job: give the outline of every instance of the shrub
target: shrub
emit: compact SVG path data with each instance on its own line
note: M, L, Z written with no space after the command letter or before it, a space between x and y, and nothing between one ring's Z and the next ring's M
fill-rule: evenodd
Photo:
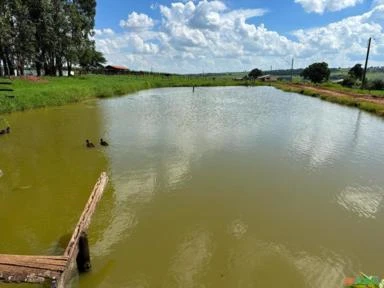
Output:
M349 70L348 74L353 78L357 79L362 80L363 75L363 71L364 71L361 64L357 64L355 65Z
M316 83L320 83L325 80L328 80L330 75L330 69L328 68L328 64L324 62L320 62L322 63L314 63L310 65L302 71L301 76L302 76L306 79L308 79L312 82Z
M263 73L260 69L256 68L252 70L248 75L250 78L255 79L258 77L263 75Z
M384 81L380 79L375 79L377 80L370 81L368 86L370 90L384 90Z
M346 78L345 78L341 84L342 86L352 88L355 83L356 83L356 79L352 77L348 77Z

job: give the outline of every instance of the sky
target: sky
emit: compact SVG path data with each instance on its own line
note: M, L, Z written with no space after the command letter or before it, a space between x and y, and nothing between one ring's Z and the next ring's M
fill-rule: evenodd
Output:
M265 71L272 69L289 69L294 58L294 68L304 68L314 62L327 62L330 67L350 67L358 63L364 64L367 49L368 39L372 36L372 41L369 66L384 66L384 0L156 0L97 0L95 35L96 46L105 56L109 65L123 65L133 70L179 73L201 73L249 71L256 67Z

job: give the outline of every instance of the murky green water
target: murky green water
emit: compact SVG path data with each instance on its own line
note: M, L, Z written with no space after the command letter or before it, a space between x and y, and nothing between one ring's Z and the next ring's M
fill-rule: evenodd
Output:
M149 90L130 96L58 108L18 113L6 116L12 125L13 133L0 137L0 218L1 231L0 253L29 254L49 254L62 252L62 237L73 229L92 188L101 171L107 171L111 181L91 225L90 236L93 271L74 280L73 287L328 287L342 287L343 276L353 276L360 271L383 276L382 254L384 237L384 142L384 121L366 113L300 95L285 93L268 87L252 88L225 88L197 88L194 95L190 88ZM87 137L95 142L102 136L111 143L108 148L85 149L83 142Z

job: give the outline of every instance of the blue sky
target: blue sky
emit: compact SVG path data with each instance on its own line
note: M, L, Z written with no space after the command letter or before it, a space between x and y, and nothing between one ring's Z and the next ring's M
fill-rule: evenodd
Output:
M303 67L316 61L327 61L331 67L346 67L363 62L368 38L374 37L372 53L370 65L384 66L384 0L284 0L280 1L268 0L181 0L177 1L167 0L153 1L142 0L138 1L124 0L97 0L97 8L95 38L98 49L102 51L110 64L127 65L130 69L164 71L180 73L242 71L258 67L262 69L279 68L288 68L291 57L295 58L296 67Z

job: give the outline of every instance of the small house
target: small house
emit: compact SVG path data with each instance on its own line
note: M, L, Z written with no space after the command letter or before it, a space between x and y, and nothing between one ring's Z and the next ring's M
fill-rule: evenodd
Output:
M273 75L267 75L269 74L265 75L264 75L257 77L257 80L265 82L268 82L277 81L277 77Z
M129 71L129 69L127 67L118 65L109 65L104 68L106 74L111 75L123 74L127 74Z

